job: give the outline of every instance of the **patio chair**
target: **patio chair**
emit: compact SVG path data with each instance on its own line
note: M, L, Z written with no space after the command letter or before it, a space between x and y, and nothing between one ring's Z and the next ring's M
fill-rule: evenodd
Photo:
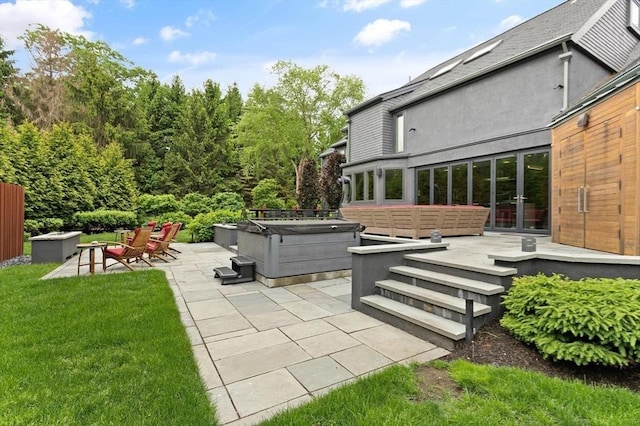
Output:
M148 253L149 259L153 258L157 258L165 262L169 262L164 256L168 256L174 259L178 259L174 255L168 252L170 244L181 226L179 222L170 225L166 231L158 237L153 236L149 240L146 247L145 253ZM163 224L163 229L166 227Z
M131 261L137 261L141 260L150 266L154 266L149 261L143 258L145 251L151 235L151 229L147 228L141 228L136 230L134 236L129 244L113 242L107 244L114 244L114 247L107 246L104 250L105 262L104 270L119 263L125 266L131 271L134 271L130 264ZM112 259L117 262L107 266L106 264L106 259Z

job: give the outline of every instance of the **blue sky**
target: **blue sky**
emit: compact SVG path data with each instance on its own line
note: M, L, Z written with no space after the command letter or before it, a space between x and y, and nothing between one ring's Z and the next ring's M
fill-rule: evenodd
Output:
M323 63L342 75L352 74L362 78L367 88L367 95L372 96L398 87L435 65L519 23L559 4L562 0L175 0L0 0L0 33L7 48L17 50L16 58L20 67L26 64L18 38L31 23L38 23L70 33L105 42L137 65L155 72L162 81L169 82L174 74L179 74L187 88L200 87L203 81L210 79L220 84L223 89L236 82L245 96L255 83L268 86L274 81L267 68L277 60L290 60L306 69Z

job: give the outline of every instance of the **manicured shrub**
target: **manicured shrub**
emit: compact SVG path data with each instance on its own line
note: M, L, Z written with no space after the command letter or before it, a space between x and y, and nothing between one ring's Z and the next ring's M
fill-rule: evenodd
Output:
M24 225L24 231L32 235L36 235L43 234L51 232L56 232L62 230L64 225L63 220L58 218L44 218L39 220L31 219L25 220Z
M24 222L24 232L27 233L32 236L37 235L42 226L41 225L37 220L31 219L26 219Z
M340 166L344 161L344 156L336 151L327 156L326 161L322 169L322 173L320 183L320 187L323 199L327 204L330 209L337 209L340 205L342 193L341 185L339 182L341 175L341 170Z
M236 211L245 209L245 204L243 199L241 195L237 193L231 192L220 192L211 197L212 207L213 210L227 210Z
M112 231L119 228L133 228L138 225L138 221L135 212L111 210L96 210L89 212L79 212L74 214L73 221L75 227L81 229L86 233L108 231Z
M315 160L309 159L302 164L301 179L301 184L299 192L297 195L298 206L303 209L313 209L319 204L319 180L317 168Z
M284 201L278 197L280 187L275 179L263 179L253 188L252 193L253 206L256 208L260 208L264 207L272 209L283 209L285 205Z
M503 303L507 311L500 323L518 339L535 345L545 358L568 361L578 365L597 364L622 367L640 361L640 280L610 279L587 279L574 282L561 275L540 275L516 278Z
M179 211L181 210L181 205L174 195L170 194L156 195L144 194L139 196L137 202L137 208L138 214L142 217L158 216L164 213Z
M169 213L166 213L160 216L156 219L158 226L163 223L170 222L174 223L178 222L182 223L182 229L186 229L190 223L193 219L192 217L183 212L173 212Z
M215 209L211 199L207 196L199 193L192 193L185 195L181 201L182 206L181 211L192 217L194 217L201 213L206 213L211 211Z
M209 213L197 215L189 225L189 229L193 236L195 242L213 241L215 228L214 227L215 224L228 223L237 223L241 217L241 212L237 211L223 210L217 210Z

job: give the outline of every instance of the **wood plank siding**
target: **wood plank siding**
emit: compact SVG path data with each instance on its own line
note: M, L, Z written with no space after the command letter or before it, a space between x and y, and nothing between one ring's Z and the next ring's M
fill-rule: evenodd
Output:
M24 190L21 186L0 182L0 261L10 259L19 256L23 254L24 205Z
M640 105L640 83L636 83L588 109L589 121L586 127L577 127L577 114L552 130L552 238L554 242L626 255L640 255L640 154L640 144L638 137L640 114L636 107Z
M637 44L637 39L627 28L629 9L629 0L620 0L614 4L607 11L579 40L578 44L597 57L601 59L614 70L618 70L622 69L625 63L626 59Z

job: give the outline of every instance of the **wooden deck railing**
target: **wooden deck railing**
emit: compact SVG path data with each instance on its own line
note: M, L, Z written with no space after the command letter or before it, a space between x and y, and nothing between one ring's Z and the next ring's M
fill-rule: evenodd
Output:
M21 186L0 182L0 261L2 261L16 257L23 254L24 203L24 190Z

